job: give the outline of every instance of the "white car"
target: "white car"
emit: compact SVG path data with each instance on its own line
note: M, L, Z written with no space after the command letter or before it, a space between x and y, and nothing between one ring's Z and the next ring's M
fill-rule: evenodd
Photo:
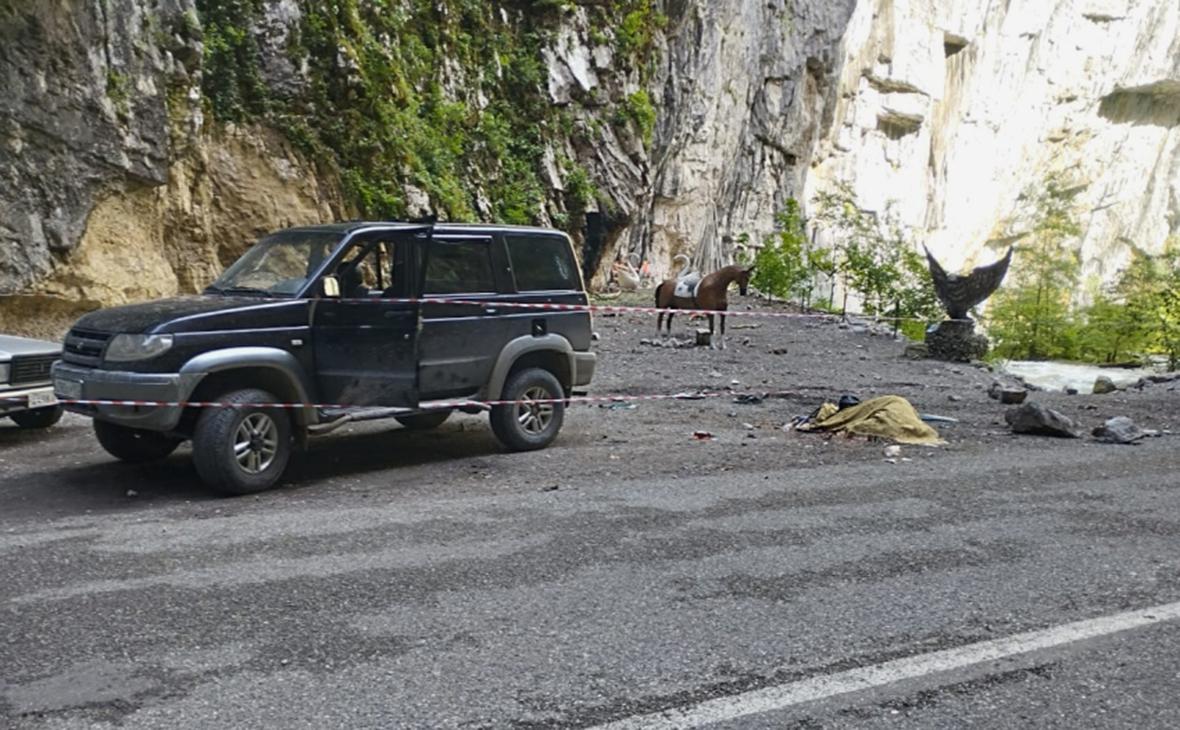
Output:
M9 417L21 428L38 429L51 427L61 419L63 410L55 396L51 376L51 367L61 356L61 346L56 343L8 335L0 335L0 418Z

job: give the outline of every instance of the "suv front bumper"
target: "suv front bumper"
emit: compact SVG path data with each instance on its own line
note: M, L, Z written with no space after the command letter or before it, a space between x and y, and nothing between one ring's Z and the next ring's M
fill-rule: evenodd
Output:
M69 401L149 401L173 403L185 402L196 386L200 377L173 373L140 373L104 370L80 367L58 362L52 368L54 392L70 411L129 427L154 431L172 431L178 426L184 408L173 406L103 405L73 403Z

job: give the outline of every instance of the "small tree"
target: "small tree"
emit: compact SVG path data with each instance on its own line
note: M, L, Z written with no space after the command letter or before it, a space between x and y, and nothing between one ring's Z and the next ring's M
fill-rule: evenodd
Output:
M1004 357L1020 357L1025 359L1070 358L1077 356L1077 327L1071 311L1072 294L1077 284L1080 270L1079 253L1070 243L1082 232L1075 216L1073 193L1054 179L1047 179L1040 188L1025 195L1033 199L1034 215L1029 243L1021 247L1018 267L1013 273L1014 282L997 293L992 309L990 333L995 341L995 353Z
M1180 368L1180 237L1173 237L1167 244L1163 253L1153 256L1137 252L1116 288L1117 293L1125 299L1128 314L1140 327L1145 346L1152 351L1164 354L1168 357L1170 371Z
M1078 340L1079 355L1085 360L1109 363L1121 362L1124 356L1143 349L1146 344L1146 332L1142 321L1135 316L1129 305L1107 294L1099 294L1090 306L1086 307L1081 314L1082 323L1079 329Z
M893 318L896 328L904 328L908 336L920 340L925 330L925 319L937 318L940 310L936 294L924 260L918 253L908 230L895 220L881 220L873 214L861 209L855 204L852 191L844 184L834 191L817 196L817 220L834 230L837 248L825 258L816 255L812 269L840 275L845 293L843 309L846 314L848 292L854 291L861 295L865 312L883 318Z
M751 282L755 287L769 295L796 301L803 305L810 293L812 274L808 257L805 225L798 202L789 198L784 211L776 217L779 230L767 238L764 244L758 251L754 259L755 269Z

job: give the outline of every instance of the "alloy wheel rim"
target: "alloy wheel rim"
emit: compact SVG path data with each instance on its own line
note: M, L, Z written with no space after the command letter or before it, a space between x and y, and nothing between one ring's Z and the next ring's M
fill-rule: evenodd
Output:
M552 396L544 387L536 386L525 391L516 407L516 416L518 424L524 432L535 435L543 433L549 426L553 419L556 405L552 402Z
M274 462L277 456L279 443L277 425L269 415L264 413L252 413L242 420L235 434L234 443L234 456L240 468L248 474L256 475L266 471Z

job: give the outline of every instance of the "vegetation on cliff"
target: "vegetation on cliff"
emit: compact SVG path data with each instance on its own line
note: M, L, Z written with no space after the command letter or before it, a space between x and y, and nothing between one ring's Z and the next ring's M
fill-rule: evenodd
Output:
M222 122L262 121L283 130L304 152L338 171L346 196L362 217L403 217L415 210L407 191L421 190L439 214L450 219L484 219L513 223L553 222L574 227L596 191L584 166L561 150L593 148L595 128L587 119L630 125L650 145L655 119L654 107L645 91L624 92L622 84L605 85L566 105L554 104L548 94L548 72L543 51L574 9L574 3L557 0L521 0L491 3L480 0L341 0L299 3L300 19L289 31L284 48L298 83L269 84L263 66L265 37L260 33L267 4L262 0L196 0L205 41L203 92L213 119ZM651 0L612 0L579 6L587 15L593 43L609 44L618 75L645 79L654 51L653 35L663 23ZM554 193L545 175L547 153L565 194Z

